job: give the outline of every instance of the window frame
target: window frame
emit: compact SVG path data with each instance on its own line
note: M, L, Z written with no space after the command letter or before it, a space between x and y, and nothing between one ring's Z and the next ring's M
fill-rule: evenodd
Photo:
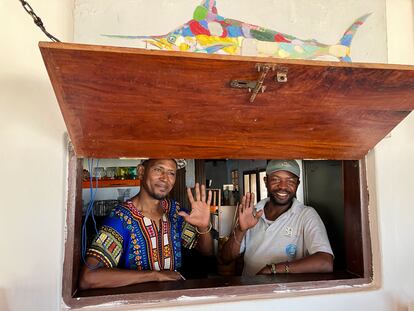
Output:
M353 161L344 161L343 169L344 183L346 255L347 271L343 273L297 275L257 276L252 278L236 277L224 277L213 280L190 280L183 282L151 283L141 284L113 289L99 289L84 291L78 290L78 283L80 267L80 258L82 203L82 159L76 156L72 145L69 144L68 181L68 194L66 220L66 228L62 284L62 298L64 303L71 308L79 308L87 306L97 306L103 304L112 304L116 306L136 304L156 307L204 303L214 303L244 299L278 298L288 296L309 295L309 293L333 292L368 288L373 287L373 271L371 241L368 214L368 195L365 160ZM355 219L361 219L356 225ZM353 183L356 179L359 183Z
M244 180L246 175L250 176L249 177L249 192L252 192L251 183L251 175L255 175L256 181L256 187L255 191L256 197L255 199L257 203L258 202L263 199L265 199L261 197L261 180L260 173L262 173L266 171L266 169L264 168L259 168L259 169L243 171L243 194L247 193L246 192ZM268 190L266 189L265 189L266 191Z

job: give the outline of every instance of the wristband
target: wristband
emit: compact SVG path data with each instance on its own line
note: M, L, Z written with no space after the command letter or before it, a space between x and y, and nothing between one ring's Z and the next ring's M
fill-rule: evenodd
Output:
M212 225L210 221L208 229L204 232L200 232L196 226L195 228L197 233L201 235L206 234L210 232L212 228Z

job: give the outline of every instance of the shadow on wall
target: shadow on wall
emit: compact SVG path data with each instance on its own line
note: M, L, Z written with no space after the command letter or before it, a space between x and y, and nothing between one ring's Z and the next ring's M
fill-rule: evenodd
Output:
M0 288L0 310L5 311L9 311L10 309L7 302L6 294L6 290L2 288Z
M56 131L65 132L63 120L52 88L49 81L45 79L40 79L36 76L31 77L15 75L9 75L7 79L0 79L0 94L7 100L13 99L13 101L2 107L2 114L8 118L2 122L7 122L6 127L11 134L17 131L21 134L26 134L28 139L32 136L37 134L44 139L56 140L57 136Z

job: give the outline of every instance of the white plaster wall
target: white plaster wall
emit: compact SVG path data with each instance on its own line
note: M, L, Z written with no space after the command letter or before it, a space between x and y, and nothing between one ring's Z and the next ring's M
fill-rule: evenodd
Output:
M375 149L372 156L376 168L371 170L371 174L376 175L375 190L379 220L379 228L382 253L383 281L383 295L389 297L400 310L404 310L405 305L409 311L414 310L414 270L412 266L414 255L414 245L413 241L414 233L413 221L414 217L414 204L411 196L413 192L414 184L412 177L414 173L414 112L391 133L391 138L383 140ZM387 15L389 23L388 30L389 63L414 64L414 2L410 0L388 0Z
M65 128L36 45L38 41L44 39L21 8L17 0L1 0L0 5L0 172L1 215L0 221L0 311L39 310L44 311L60 309L61 275L64 223L64 209L66 192L66 175ZM380 242L375 245L375 252L382 255L376 265L376 271L382 265L382 273L376 275L382 278L382 285L379 290L341 294L305 296L301 297L169 308L172 310L332 310L393 310L397 311L414 310L414 277L412 268L414 227L411 223L414 218L414 207L410 195L414 186L412 178L414 171L414 116L412 114L392 132L391 137L382 141L368 157L368 174L372 201L378 210L379 235L373 223L373 237ZM390 63L414 63L413 9L411 0L387 0L387 11ZM72 0L30 0L31 4L42 17L49 30L57 36L68 41L72 39Z
M15 311L38 310L47 311L58 310L61 290L62 248L66 186L66 172L65 127L37 45L40 40L49 41L35 26L32 19L23 9L19 1L13 0L0 0L0 211L0 311ZM73 0L30 0L29 2L44 22L49 31L61 39L73 40Z

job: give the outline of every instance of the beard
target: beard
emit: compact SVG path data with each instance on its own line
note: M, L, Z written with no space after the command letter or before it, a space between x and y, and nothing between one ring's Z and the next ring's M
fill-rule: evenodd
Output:
M162 200L166 198L168 196L163 194L164 195L159 194L151 193L150 192L150 196L155 199L158 200Z
M170 193L171 189L163 191L160 191L157 187L151 188L147 186L145 189L149 196L157 200L161 200L165 199L168 195Z
M169 187L165 185L161 186L156 184L151 185L149 182L144 182L142 185L142 189L152 198L158 200L162 200L166 198L172 189L172 187Z

